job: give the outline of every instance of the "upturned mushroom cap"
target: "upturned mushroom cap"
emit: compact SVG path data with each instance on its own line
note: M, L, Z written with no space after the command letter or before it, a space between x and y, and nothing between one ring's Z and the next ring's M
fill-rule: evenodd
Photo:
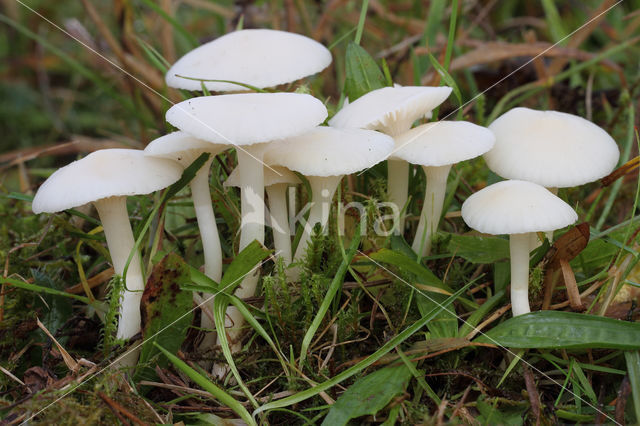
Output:
M428 114L435 108L447 99L453 89L449 87L405 86L401 87L386 87L369 92L341 109L329 122L330 126L338 128L357 128L379 130L385 133L394 134L408 130L414 121Z
M441 166L450 165L482 155L493 147L495 140L493 133L489 129L464 121L439 121L422 125L408 131L395 138L397 148L391 156L402 159L410 163L426 166Z
M192 136L185 132L180 131L176 131L160 137L154 140L147 145L144 150L145 155L160 158L164 158L180 162L188 162L193 157L198 155L203 152L209 152L215 155L228 148L228 145L216 144L199 139Z
M297 184L301 182L297 175L286 168L279 166L270 166L264 168L264 186L267 187L274 185L283 183L290 184ZM235 168L222 185L225 187L241 187L239 168Z
M496 235L505 234L516 234L532 232L543 232L550 231L568 226L577 220L577 215L571 207L544 187L531 182L515 180L497 182L471 195L462 205L462 217L469 227L484 233Z
M386 159L394 147L393 138L375 131L356 129L337 129L329 127L320 126L302 135L273 143L265 154L265 163L270 164L275 164L283 166L307 176L338 176L353 173L372 166Z
M104 149L92 153L83 158L57 170L40 186L33 200L32 207L34 213L47 212L52 213L79 206L87 203L114 196L127 196L150 193L168 186L177 181L181 176L183 169L175 161L145 156L142 150L126 149Z
M200 81L181 78L181 76L206 80L226 80L238 82L261 88L271 87L294 81L319 72L328 66L332 60L329 50L319 43L307 37L298 34L268 29L247 29L233 32L218 38L191 51L178 60L166 73L167 86L189 90L202 90ZM213 91L247 91L245 87L230 83L209 81L203 83L207 89Z
M307 94L287 93L252 93L197 97L183 101L171 107L166 114L166 120L175 127L205 141L222 144L247 145L266 142L298 135L311 129L325 120L327 116L327 110L321 101Z
M580 185L596 180L610 173L618 162L619 152L617 144L603 129L587 120L574 115L555 111L539 111L521 107L512 109L495 120L489 127L497 137L494 148L484 155L489 168L504 178L527 180L548 187L568 187Z

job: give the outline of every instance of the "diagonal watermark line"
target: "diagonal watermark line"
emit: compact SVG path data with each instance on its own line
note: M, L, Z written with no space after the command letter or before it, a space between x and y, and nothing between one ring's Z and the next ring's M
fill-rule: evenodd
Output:
M409 144L414 142L421 136L437 126L442 121L457 113L459 111L474 101L479 97L486 93L528 65L572 36L624 1L625 0L618 0L617 2L605 10L598 14L576 29L561 39L545 49L517 68L491 85L487 88L446 115L434 123L434 125L425 129L412 137L401 146L395 147L389 155L388 158L390 158L397 152ZM370 167L359 172L357 176L361 175L371 168Z
M177 106L182 112L210 130L229 144L234 146L235 150L239 150L248 155L256 161L260 163L265 167L277 174L278 176L282 176L282 174L268 165L248 151L244 149L241 145L236 145L233 141L211 126L189 112L183 107L177 104L141 80L113 61L102 54L98 51L70 33L63 28L23 2L22 0L14 0L25 8L33 13L52 26L84 47L91 52L107 62L119 71L131 78L139 84L173 106Z
M213 300L216 296L235 284L242 281L246 277L260 268L268 261L280 253L275 254L260 262L249 271L223 288L218 290L196 305L191 309L158 331L127 350L113 361L98 371L76 384L68 391L64 393L53 401L33 414L20 424L25 425L30 421L58 402L77 390L81 386L110 369L120 361L140 348L148 341L166 330L199 308ZM286 358L284 354L280 354Z
M358 253L373 263L378 267L382 269L404 284L415 290L422 295L434 303L444 311L455 316L458 320L462 321L465 325L472 327L472 331L476 331L482 336L490 340L495 345L515 357L518 355L513 351L497 342L497 341L466 321L466 320L458 315L455 311L435 300L428 295L423 291L413 286L408 282L366 254L359 250ZM600 409L581 397L565 386L525 360L521 357L521 361L533 370L560 387L567 392L610 420L617 425L622 425Z

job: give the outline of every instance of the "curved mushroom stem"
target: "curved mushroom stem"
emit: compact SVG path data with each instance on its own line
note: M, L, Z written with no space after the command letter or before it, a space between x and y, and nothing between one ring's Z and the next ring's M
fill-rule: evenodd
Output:
M93 202L101 220L115 273L122 276L128 258L134 247L135 243L126 207L126 196L111 197ZM125 288L121 296L118 327L116 338L121 339L127 339L132 337L141 330L141 324L140 303L145 285L141 267L139 254L135 253L130 262L125 279Z
M399 217L394 219L394 225L396 228L396 233L402 235L404 231L405 217L405 208L408 198L408 186L409 164L405 160L389 159L388 162L388 193L389 201L393 203L398 207Z
M312 204L307 222L305 224L304 229L295 253L294 260L300 260L306 252L311 239L311 234L316 223L320 223L323 233L326 233L332 198L343 176L338 176L329 176L325 177L313 176L308 177L312 192Z
M270 215L271 226L273 235L275 252L277 256L283 258L285 266L289 265L292 260L292 255L291 242L286 199L286 191L289 184L283 183L267 186L266 191L268 196L268 200Z
M529 263L530 233L524 233L520 234L510 234L510 241L511 280L511 296L512 312L513 316L521 315L530 312L528 296Z
M204 271L206 275L216 282L220 282L222 271L222 252L218 230L215 215L212 204L209 183L209 173L212 157L197 172L190 184L196 217L203 247L204 261ZM207 333L199 346L203 348L210 348L215 345L215 333ZM201 327L207 329L213 329L214 325L209 316L203 312L201 316ZM206 305L212 313L213 311L213 295L204 293L202 298L207 301Z
M413 250L421 257L428 256L431 250L432 238L437 231L439 222L442 212L446 189L447 180L451 165L436 167L423 167L426 177L426 185L424 203L419 222L412 246Z

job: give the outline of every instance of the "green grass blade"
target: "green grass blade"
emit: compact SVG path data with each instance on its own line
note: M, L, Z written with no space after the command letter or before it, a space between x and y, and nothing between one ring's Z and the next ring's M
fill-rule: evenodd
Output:
M363 32L368 8L369 0L363 0L362 6L357 27L356 34L354 39L354 43L358 45L360 44Z
M196 38L188 31L175 19L154 2L150 0L140 0L174 27L175 30L179 33L186 39L190 46L188 46L192 49L198 46L199 44Z
M349 248L330 285L319 309L307 331L304 337L301 345L299 366L302 368L310 344L325 315L334 299L335 295L342 286L344 277L351 262L356 253L361 240L360 231L361 226L356 226L356 231L354 235Z
M88 305L92 304L90 300L86 297L58 290L51 288L28 283L18 280L10 278L4 277L0 277L0 283L30 291L41 293L45 293L53 295L58 296L75 299Z
M282 408L300 402L317 395L321 392L326 390L362 371L373 364L385 355L424 327L430 321L444 309L445 309L470 287L471 282L463 287L451 296L440 306L439 310L433 312L429 315L420 319L390 340L375 352L355 365L330 379L317 385L314 387L282 399L265 404L254 411L253 415L275 408Z
M632 390L632 398L637 422L640 418L640 353L637 351L626 351L624 352L628 375Z
M231 409L243 419L248 425L258 425L241 403L236 400L231 396L176 356L172 354L154 341L154 345L169 359L173 365L185 374L198 385L211 394L215 398Z

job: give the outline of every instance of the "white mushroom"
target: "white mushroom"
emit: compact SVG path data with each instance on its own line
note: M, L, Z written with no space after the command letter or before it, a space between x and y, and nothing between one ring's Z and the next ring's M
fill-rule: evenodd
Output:
M100 217L116 275L123 275L125 266L135 243L126 207L126 196L150 193L163 188L177 181L181 176L182 168L173 161L148 157L141 150L123 149L106 149L97 151L54 172L41 186L35 196L32 205L34 213L48 212L53 213L93 202ZM141 330L140 302L145 283L138 253L131 258L125 279L125 290L121 297L117 339L129 339Z
M552 231L569 225L577 221L577 214L570 206L542 186L527 181L509 180L491 185L471 195L462 205L462 217L468 226L481 232L495 235L510 234L511 280L511 293L512 311L514 316L530 312L528 297L529 251L530 233L542 231Z
M431 111L447 99L453 89L449 87L396 86L374 90L353 101L339 111L329 122L332 127L341 128L357 128L377 130L394 137L408 131L417 119L430 115ZM388 162L388 190L389 200L398 206L399 211L404 210L408 197L408 186L409 168L407 162L396 158L392 155ZM404 228L404 214L398 220L398 229L401 233Z
M308 219L294 256L294 260L299 260L306 252L314 225L318 222L325 231L328 222L331 201L339 183L344 175L356 172L372 166L387 158L394 146L391 138L379 132L356 129L338 129L327 127L318 127L308 133L272 144L264 159L270 164L278 164L305 175L308 179L312 192L312 203Z
M294 81L319 72L328 66L332 60L329 50L319 43L307 37L298 34L268 29L247 29L229 33L199 47L191 51L178 60L166 73L167 86L189 90L201 90L201 80L223 80L243 83L259 88L267 88ZM250 89L232 83L220 81L204 81L204 86L211 91L245 91Z
M211 157L196 173L190 184L192 197L203 248L205 274L216 282L220 282L222 274L222 250L210 193L209 182L209 170L214 157L230 146L210 143L193 137L182 131L177 131L156 139L147 145L144 151L145 155L152 157L164 158L176 161L185 169L203 153L210 153ZM211 329L215 326L208 316L203 313L201 317L201 326L206 329ZM203 347L209 347L215 344L215 334L206 335L201 345ZM213 297L209 294L203 294L209 308L213 313Z
M442 211L448 174L453 164L479 156L491 149L495 139L491 131L483 127L465 121L440 121L422 125L408 131L397 137L395 141L398 148L393 155L412 164L422 165L427 179L423 207L412 247L420 257L430 255L432 237L436 232Z
M292 261L291 242L291 235L288 218L286 191L289 186L300 183L300 179L292 172L285 167L277 166L265 167L264 172L264 177L265 187L268 198L268 204L270 215L270 222L273 234L275 253L284 260L285 265L289 265ZM240 187L239 170L237 168L228 176L223 185L226 187Z

